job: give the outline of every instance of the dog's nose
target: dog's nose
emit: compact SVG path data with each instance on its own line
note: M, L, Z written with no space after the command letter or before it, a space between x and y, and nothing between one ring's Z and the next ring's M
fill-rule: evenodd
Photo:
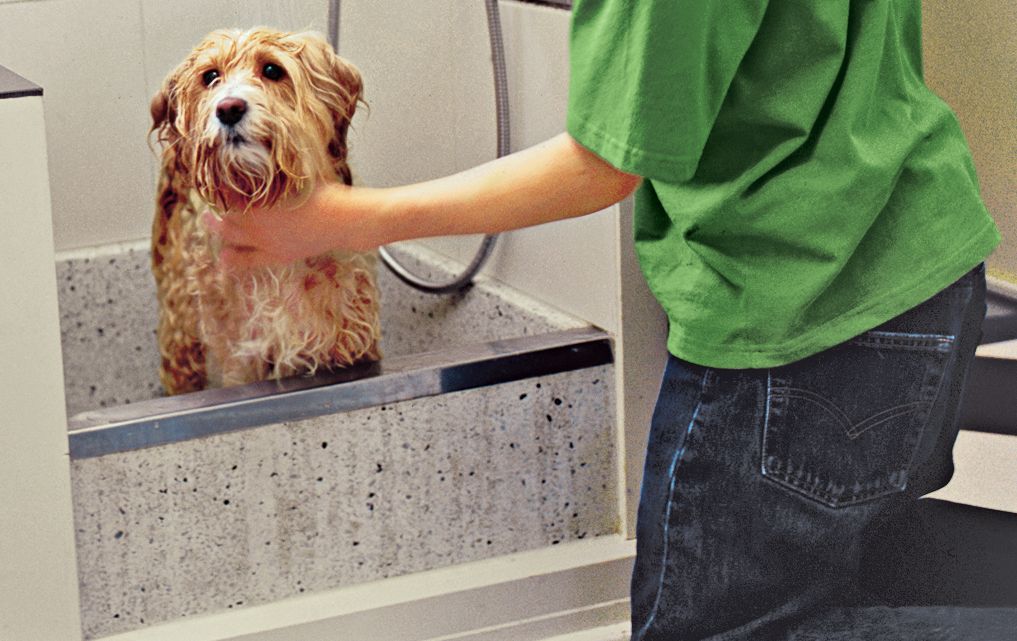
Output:
M226 98L219 102L216 108L216 115L219 121L225 125L230 126L234 125L242 119L247 109L247 104L245 100L238 98Z

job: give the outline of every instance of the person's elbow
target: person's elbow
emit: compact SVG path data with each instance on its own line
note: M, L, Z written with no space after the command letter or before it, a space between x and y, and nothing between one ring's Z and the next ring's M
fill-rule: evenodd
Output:
M638 188L642 181L642 177L622 171L606 163L605 162L596 180L596 189L597 209L603 209L620 202L632 194Z
M566 139L571 153L578 158L585 169L590 190L589 195L595 197L597 209L601 209L620 202L633 193L641 183L643 177L620 170L587 148L570 136L566 135Z
M643 180L641 176L631 174L612 168L615 174L613 182L615 202L619 202L634 193Z

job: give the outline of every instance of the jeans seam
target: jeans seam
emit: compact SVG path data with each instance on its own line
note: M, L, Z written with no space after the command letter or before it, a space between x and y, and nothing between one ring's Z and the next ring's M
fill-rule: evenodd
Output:
M954 335L944 335L922 334L870 330L848 341L852 344L874 348L887 347L897 350L933 351L949 351L956 338Z
M708 368L702 377L697 404L685 432L685 436L680 447L676 451L669 468L669 490L667 504L665 510L662 543L663 550L660 565L660 570L655 599L647 620L637 633L633 636L632 641L639 641L643 638L655 619L663 590L663 584L665 580L669 546L668 539L671 511L674 500L674 492L679 462L684 454L693 428L696 422L702 407L703 397L710 371Z
M935 390L927 404L927 408L930 414L946 388L947 374L952 372L951 368L955 368L960 359L959 344L953 343L958 348L951 350L940 364L940 371ZM916 469L915 464L915 459L919 455L921 448L916 446L910 456L908 462L908 468L909 473ZM924 420L923 431L923 435L929 428L930 416L926 416ZM941 425L940 431L948 427L945 425ZM973 297L973 293L968 293ZM906 488L907 482L904 483Z

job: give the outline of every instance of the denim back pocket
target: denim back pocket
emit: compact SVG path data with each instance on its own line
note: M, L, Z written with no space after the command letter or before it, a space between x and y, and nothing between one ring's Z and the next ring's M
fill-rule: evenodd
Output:
M956 339L948 335L871 331L815 356L769 371L767 405L763 437L761 470L764 477L830 507L846 507L905 489L910 465L918 446L943 377L944 367Z

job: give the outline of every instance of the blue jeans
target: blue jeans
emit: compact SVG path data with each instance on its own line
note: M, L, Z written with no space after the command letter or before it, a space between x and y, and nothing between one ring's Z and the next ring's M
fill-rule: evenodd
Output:
M951 452L958 430L957 411L966 373L980 338L980 326L986 310L984 264L931 299L869 332L804 360L767 370L730 370L707 368L670 357L651 427L637 525L637 554L632 583L632 641L938 640L971 639L998 641L1017 638L1017 618L1012 610L892 605L865 591L863 565L874 542L882 546L896 519L908 520L919 497L946 484L953 472Z

